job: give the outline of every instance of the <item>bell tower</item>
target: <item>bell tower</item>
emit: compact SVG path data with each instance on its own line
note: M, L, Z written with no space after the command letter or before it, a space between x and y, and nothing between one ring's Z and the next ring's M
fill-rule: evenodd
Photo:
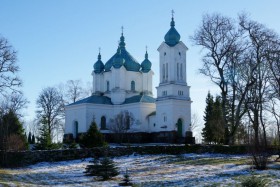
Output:
M160 45L158 49L159 53L159 58L160 82L157 88L157 98L156 105L157 117L157 121L161 127L163 131L177 131L179 137L184 137L187 131L190 131L191 117L191 101L189 93L190 88L187 83L187 76L186 69L187 71L186 60L186 53L188 49L184 43L180 39L180 35L175 28L174 11L172 11L172 16L169 30L166 34L164 38L164 42Z

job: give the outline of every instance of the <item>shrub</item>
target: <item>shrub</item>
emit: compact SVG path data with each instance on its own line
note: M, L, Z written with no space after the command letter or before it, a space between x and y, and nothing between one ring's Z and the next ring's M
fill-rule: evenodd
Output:
M38 140L34 147L35 150L47 150L58 149L62 146L59 144L52 143L51 136L48 130L46 125L43 125L40 130L40 136L36 138L38 139L36 140Z
M103 136L99 131L95 122L92 122L92 123L86 134L82 137L81 142L85 147L89 148L105 146L106 144Z
M118 184L121 186L132 186L133 185L130 179L130 177L126 169L126 172L122 181L124 182Z
M244 187L263 187L267 184L267 180L264 179L260 177L257 177L254 175L249 176L251 177L247 177L241 182L241 186Z
M95 159L92 161L90 161L94 163L90 165L89 165L84 169L86 169L85 174L89 176L94 176L101 177L102 180L107 180L113 177L118 175L119 173L114 163L110 158L106 157L102 158L104 159L99 160Z
M253 154L252 156L253 164L255 167L255 169L260 170L265 170L267 166L268 158L268 154L264 153L259 153L261 154Z

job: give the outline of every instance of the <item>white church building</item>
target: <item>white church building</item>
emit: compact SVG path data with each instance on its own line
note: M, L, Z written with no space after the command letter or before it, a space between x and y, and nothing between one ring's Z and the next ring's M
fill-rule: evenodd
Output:
M93 120L94 120L102 133L107 134L113 133L111 126L113 125L112 120L119 114L123 112L127 112L135 119L127 126L127 132L132 134L139 133L153 134L153 136L170 136L170 132L178 137L184 137L191 132L190 126L191 122L191 100L189 91L190 87L187 83L187 78L186 53L188 49L184 43L180 39L180 35L175 28L175 22L172 15L170 27L158 49L159 55L159 85L157 85L157 97L153 98L153 79L154 73L152 69L152 62L149 61L147 50L144 59L140 64L136 59L135 60L126 48L125 37L121 34L120 41L116 53L104 64L99 53L97 62L94 63L94 68L91 75L93 79L92 85L93 87L93 92L91 96L78 101L67 106L65 110L65 136L76 138L81 133L85 133L88 129Z

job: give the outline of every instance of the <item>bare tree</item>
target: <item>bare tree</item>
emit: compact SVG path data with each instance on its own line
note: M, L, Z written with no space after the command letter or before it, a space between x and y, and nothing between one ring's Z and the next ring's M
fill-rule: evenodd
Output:
M64 116L64 103L62 94L54 87L48 87L44 89L43 89L39 96L37 100L37 106L38 110L36 111L37 113L37 117L40 123L47 126L48 133L53 137L55 136L55 133L59 132L63 127L62 120Z
M70 103L76 102L78 100L82 98L85 94L85 92L82 86L82 81L80 80L68 80L66 84L66 94L65 94L67 102Z
M0 36L0 93L2 94L6 93L7 90L16 91L18 90L16 88L20 87L22 85L22 81L20 79L17 75L19 68L16 63L17 59L16 52L5 38Z
M193 113L191 119L190 129L192 132L196 130L201 124L200 120L197 114L198 113Z
M234 24L232 19L216 14L211 15L206 15L203 17L202 24L200 27L191 38L194 44L202 46L207 51L204 55L203 60L203 66L200 70L201 73L209 77L213 83L217 85L220 89L222 98L222 105L224 133L225 144L233 144L235 134L242 116L245 114L244 106L244 99L249 88L252 83L250 83L251 79L249 78L246 80L241 82L239 77L242 73L244 64L241 63L243 52L247 49L247 44L242 43L242 35ZM251 75L251 72L246 72L246 75ZM229 116L228 113L232 113Z
M279 39L277 35L270 29L267 28L263 25L254 21L248 19L246 15L240 15L239 18L239 22L240 28L246 35L249 41L250 45L248 49L248 53L250 54L249 63L248 62L249 67L256 67L251 79L255 81L255 83L250 89L247 96L247 105L249 117L253 125L255 133L255 146L258 147L259 145L259 128L261 127L262 131L264 146L267 147L266 134L267 119L264 117L267 110L266 108L267 104L271 98L271 72L269 66L270 65L269 60L273 58L274 56L273 52L276 50L275 45ZM273 48L270 46L274 46ZM279 45L278 48L279 51Z
M24 96L21 92L12 92L14 93L2 95L0 98L1 99L0 108L0 109L2 113L6 113L10 110L14 112L18 117L20 117L22 116L21 111L22 113L22 109L26 108L29 102Z
M114 133L116 138L119 143L122 143L123 139L125 135L130 129L132 125L133 125L135 120L132 113L131 113L127 111L123 111L116 115L114 119L110 119L110 125L109 129Z

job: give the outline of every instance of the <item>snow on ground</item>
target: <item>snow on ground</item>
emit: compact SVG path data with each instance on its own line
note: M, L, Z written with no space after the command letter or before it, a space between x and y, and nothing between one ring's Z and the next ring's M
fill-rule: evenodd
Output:
M213 154L184 154L180 155L133 155L113 158L121 174L109 181L97 181L92 177L84 175L85 168L91 159L56 162L50 163L44 162L18 169L0 170L0 185L17 186L74 186L98 186L102 187L113 186L118 186L118 183L123 179L123 175L127 169L133 183L137 186L150 186L148 187L158 186L235 186L239 184L244 176L250 176L252 171L247 163L250 161L249 156ZM280 186L280 173L278 168L255 172L258 176L267 178L270 182L270 186Z

